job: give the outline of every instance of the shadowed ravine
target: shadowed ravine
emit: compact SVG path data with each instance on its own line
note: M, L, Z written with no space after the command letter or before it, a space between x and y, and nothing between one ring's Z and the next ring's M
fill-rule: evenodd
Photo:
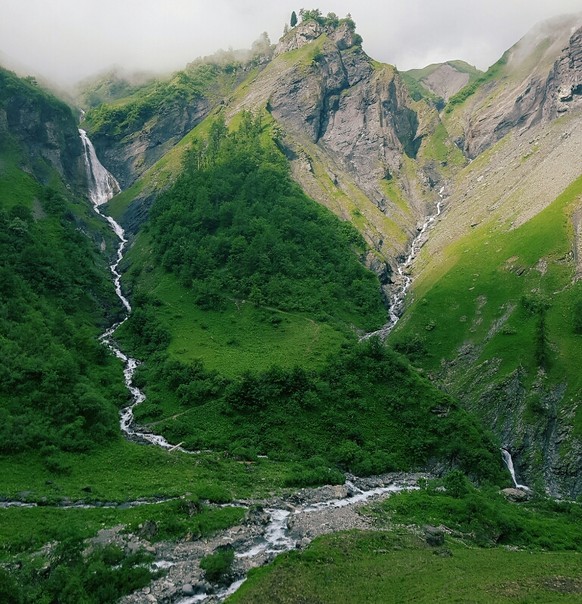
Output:
M390 297L389 315L387 323L380 329L365 335L361 340L366 340L372 337L378 337L383 340L388 336L400 318L403 312L405 299L413 280L410 273L412 264L418 253L426 241L427 233L428 229L441 214L444 197L443 192L443 188L439 193L440 200L437 203L435 213L428 216L425 220L411 244L409 253L403 261L398 264L397 268L398 280L394 286L392 295Z

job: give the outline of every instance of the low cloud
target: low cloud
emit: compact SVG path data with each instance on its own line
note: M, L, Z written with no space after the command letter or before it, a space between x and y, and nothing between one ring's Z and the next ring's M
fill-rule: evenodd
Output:
M298 12L301 7L286 0L274 3L263 0L213 0L71 0L8 0L0 21L0 60L21 71L43 75L61 84L69 84L115 65L131 70L168 71L180 68L197 57L210 54L221 48L248 48L264 30L276 42L293 9ZM491 0L469 3L464 0L412 0L383 3L361 0L357 3L338 1L317 3L323 14L332 11L341 16L351 13L364 40L364 48L374 59L395 64L402 70L448 59L463 59L483 69L491 64L537 22L554 15L580 11L579 0Z

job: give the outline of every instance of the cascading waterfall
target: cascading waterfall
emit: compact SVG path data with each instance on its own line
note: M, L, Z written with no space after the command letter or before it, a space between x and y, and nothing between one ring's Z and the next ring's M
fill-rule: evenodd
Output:
M404 301L408 291L412 283L412 278L410 274L411 265L425 241L425 236L428 229L441 214L444 197L444 187L439 190L439 200L436 206L436 212L428 217L423 224L412 242L409 254L404 261L398 265L397 270L401 282L400 286L396 288L390 299L389 316L388 322L379 330L366 334L362 339L368 339L372 337L380 337L382 340L386 338L399 320L403 310Z
M99 161L92 143L84 130L78 129L84 149L84 155L89 185L89 191L94 210L99 216L106 220L119 240L115 262L110 266L116 293L126 311L126 316L119 322L114 324L101 335L100 339L124 364L124 377L126 386L132 396L132 403L120 411L120 428L127 437L159 446L169 450L179 450L183 452L190 453L179 445L174 445L165 440L162 436L136 430L134 422L133 409L145 400L145 394L133 384L133 376L139 364L137 360L126 355L118 348L113 339L114 332L127 320L132 309L128 299L123 295L121 287L121 275L118 269L123 258L127 241L124 230L113 218L102 213L100 207L122 190L117 181Z
M501 448L503 459L510 473L512 480L514 484L515 488L522 490L529 491L530 489L525 485L520 484L517 482L516 475L513 462L512 457L508 450L504 448Z

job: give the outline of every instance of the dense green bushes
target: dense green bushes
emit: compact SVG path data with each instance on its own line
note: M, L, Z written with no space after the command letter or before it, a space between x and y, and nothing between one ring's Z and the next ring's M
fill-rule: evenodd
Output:
M319 371L308 371L299 367L288 369L276 367L261 373L246 373L233 380L227 380L215 372L206 372L201 363L186 365L159 356L152 359L141 375L147 385L148 400L136 410L139 422L157 421L156 428L170 439L191 448L209 448L226 451L239 458L254 460L258 454L267 454L271 459L295 460L298 464L285 480L288 485L325 483L342 481L338 469L364 475L421 467L437 459L456 465L475 477L495 480L501 476L502 464L496 448L475 422L449 398L420 377L394 353L376 340L363 343L347 345ZM165 421L161 418L171 413L173 418Z
M86 121L92 136L105 136L122 137L140 128L148 119L170 109L176 104L186 104L202 97L212 83L216 81L223 69L216 64L206 63L177 73L168 81L157 81L137 90L124 100L109 104L101 104L87 112Z
M82 539L70 538L53 547L48 564L41 568L32 561L23 565L11 576L0 570L0 597L2 601L17 604L21 602L35 602L41 604L108 604L117 600L122 596L147 585L154 575L147 564L153 560L153 555L143 552L127 555L117 546L111 545L94 550L87 555L82 554L85 547Z
M234 562L234 548L229 545L218 548L213 554L205 555L200 562L200 566L205 572L205 576L208 581L215 583L225 580L232 567L232 563Z
M150 228L155 256L161 259L162 267L178 276L182 284L191 289L194 300L202 308L220 308L228 298L244 299L261 306L272 306L282 310L316 313L317 317L335 317L368 329L381 324L385 316L377 278L359 262L355 252L363 253L365 246L361 236L348 223L341 223L330 213L307 198L291 180L285 160L272 144L263 141L261 122L246 113L237 132L228 133L223 123L217 122L212 126L208 140L194 145L185 164L185 172L170 191L158 199L151 210Z
M440 484L436 482L419 491L401 494L386 500L382 505L395 521L425 524L443 524L452 529L462 532L466 538L482 546L490 546L498 544L547 549L554 551L567 550L582 551L582 508L574 503L545 500L536 500L519 505L511 504L495 489L476 489L460 474L455 472L444 479L445 492L439 489Z
M47 463L58 464L58 457L50 447L68 450L85 450L94 444L112 438L117 429L116 403L126 399L119 370L97 338L99 332L95 322L103 312L103 306L111 301L113 292L104 269L97 266L97 253L87 237L78 230L72 216L66 212L66 200L53 191L45 189L40 196L45 218L37 220L26 206L14 205L10 210L0 209L0 359L0 452L10 452L47 447Z

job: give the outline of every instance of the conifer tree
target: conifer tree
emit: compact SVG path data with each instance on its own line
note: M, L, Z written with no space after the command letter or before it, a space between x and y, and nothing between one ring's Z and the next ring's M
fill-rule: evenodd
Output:
M292 11L291 15L290 22L291 27L295 27L298 21L297 16L295 11Z

